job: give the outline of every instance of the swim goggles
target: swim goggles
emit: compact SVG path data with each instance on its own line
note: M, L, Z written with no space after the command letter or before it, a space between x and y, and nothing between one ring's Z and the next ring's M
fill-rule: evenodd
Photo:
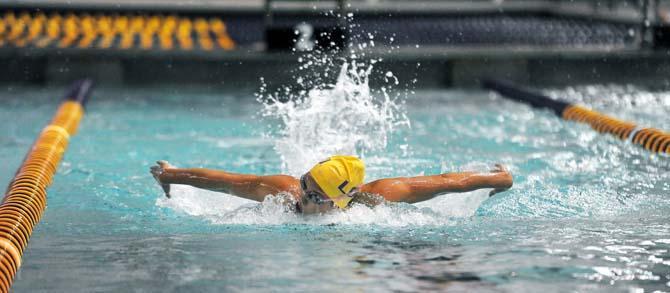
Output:
M314 191L307 191L307 185L305 179L305 175L302 175L300 179L300 183L303 190L304 196L309 200L315 203L320 205L327 202L333 203L333 200L329 198L323 198L326 197L322 194L318 192Z

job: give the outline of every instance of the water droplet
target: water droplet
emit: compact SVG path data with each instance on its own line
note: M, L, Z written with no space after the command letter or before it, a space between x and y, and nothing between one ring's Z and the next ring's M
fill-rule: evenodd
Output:
M409 124L401 103L389 97L385 87L380 90L381 97L375 97L367 82L372 73L372 66L361 61L343 64L335 85L318 84L294 102L282 103L271 102L263 104L261 116L279 119L281 123L277 132L273 132L275 148L285 163L284 167L286 173L298 175L315 163L334 153L362 154L369 151L384 149L388 142L388 137L396 128ZM308 83L312 82L313 77L297 78L296 81ZM290 102L294 98L289 90L281 94L286 96ZM348 140L340 140L341 133L347 133ZM328 76L328 72L323 72L320 76ZM393 72L388 72L386 76L393 76Z

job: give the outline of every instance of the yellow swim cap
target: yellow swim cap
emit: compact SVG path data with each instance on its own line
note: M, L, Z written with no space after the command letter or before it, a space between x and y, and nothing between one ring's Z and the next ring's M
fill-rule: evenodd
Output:
M332 156L326 160L315 165L309 172L319 186L336 205L341 208L345 208L352 199L350 196L344 196L354 188L362 184L365 176L365 168L364 164L359 158L352 156L341 156Z

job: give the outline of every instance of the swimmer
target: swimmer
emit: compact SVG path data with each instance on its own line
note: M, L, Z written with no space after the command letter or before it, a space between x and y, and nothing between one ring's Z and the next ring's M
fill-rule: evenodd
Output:
M166 196L170 198L170 184L183 184L213 191L221 192L256 201L261 202L269 195L288 194L292 199L289 205L295 212L307 214L323 213L335 209L345 209L352 204L359 203L371 206L380 204L384 201L414 203L428 200L443 194L465 192L486 188L491 188L490 196L511 188L513 181L511 173L498 163L490 172L464 172L412 177L386 178L364 184L365 170L364 164L358 157L337 155L318 163L299 178L287 175L271 175L265 176L231 173L223 171L199 168L177 168L164 161L158 161L156 166L151 167L150 172L163 189Z

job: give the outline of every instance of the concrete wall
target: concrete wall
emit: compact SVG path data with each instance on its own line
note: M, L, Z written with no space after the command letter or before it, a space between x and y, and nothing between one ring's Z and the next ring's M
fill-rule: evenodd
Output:
M392 71L404 83L416 88L477 87L481 77L496 77L539 86L552 86L613 83L621 84L666 85L670 74L670 60L664 52L620 52L609 54L517 54L499 55L463 54L453 57L422 55L409 56L405 54L385 57L384 61L374 66L380 72ZM271 87L292 83L291 72L298 68L297 55L285 54L263 54L259 53L219 59L207 59L171 57L166 58L102 57L81 55L65 56L29 56L0 58L0 84L28 83L40 85L68 83L74 79L86 76L94 78L101 84L127 86L173 84L215 86L225 88L254 88L260 85L259 80L262 76ZM381 83L383 74L376 74L370 82Z

